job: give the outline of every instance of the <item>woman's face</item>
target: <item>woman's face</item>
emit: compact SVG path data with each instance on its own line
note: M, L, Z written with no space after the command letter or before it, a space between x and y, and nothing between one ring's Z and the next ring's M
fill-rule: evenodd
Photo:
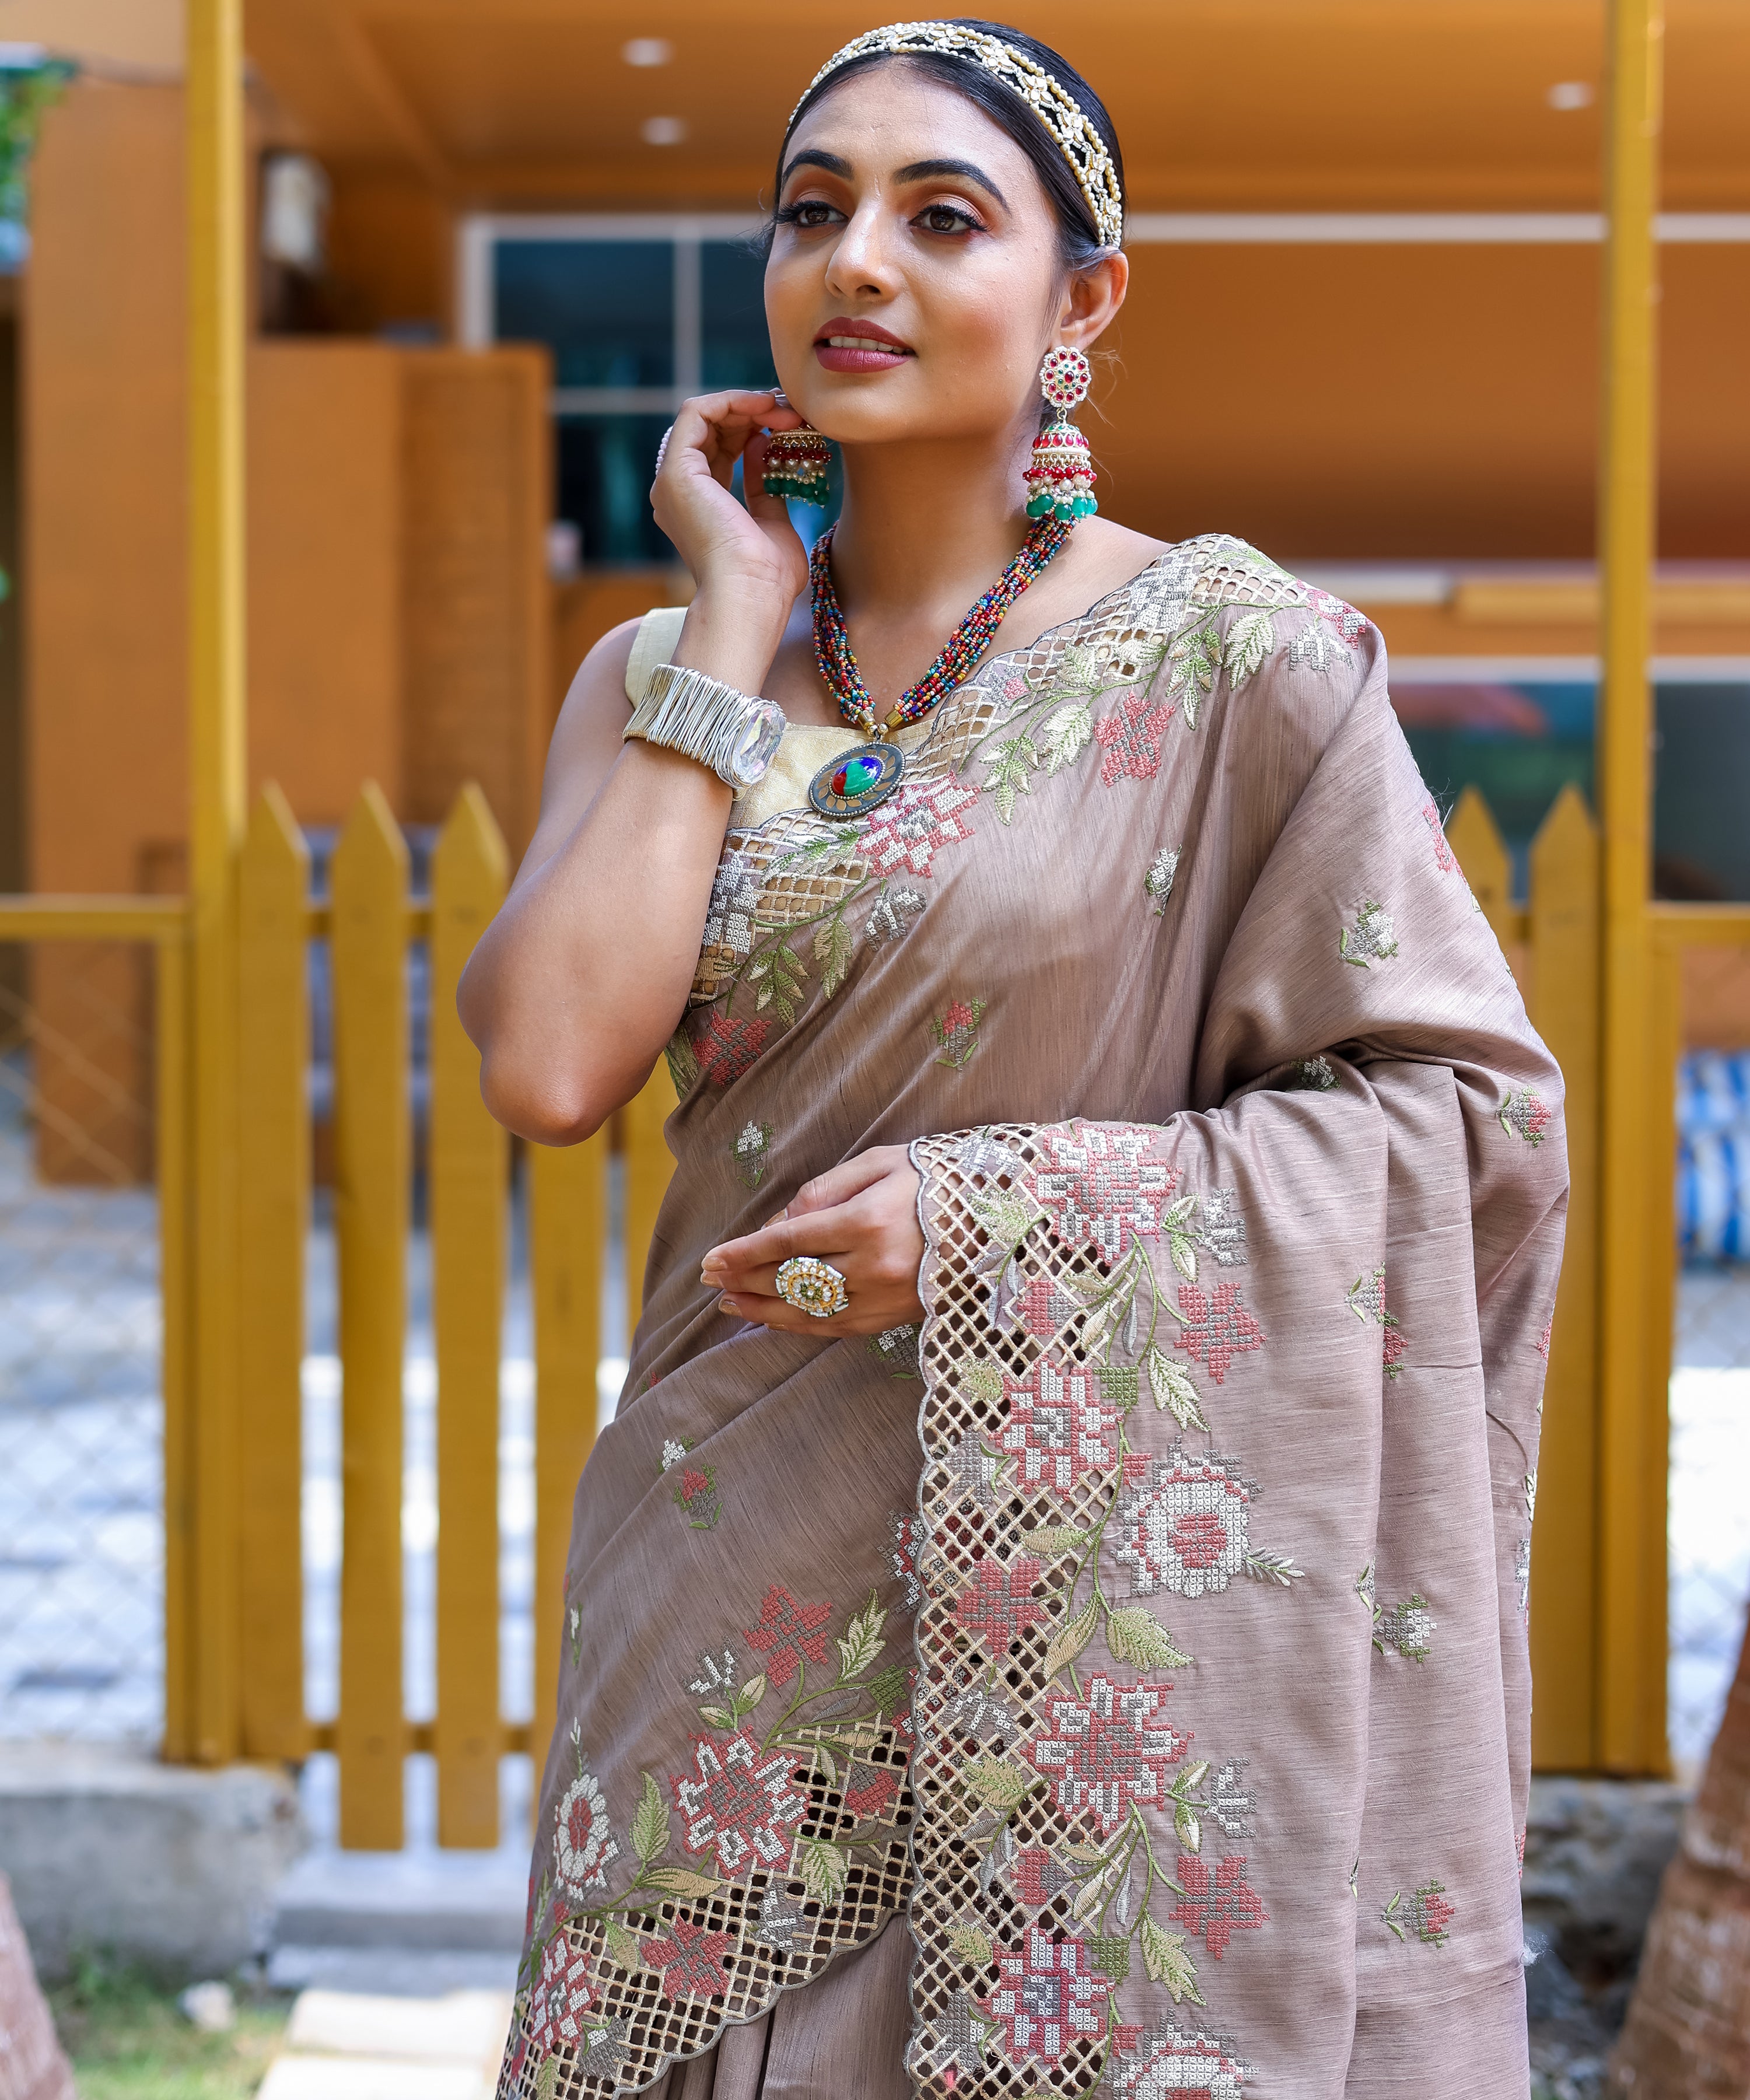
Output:
M798 126L786 150L765 297L777 372L790 401L820 430L845 443L998 436L1023 425L1029 435L1038 404L1037 370L1045 351L1060 341L1086 348L1109 323L1123 295L1122 258L1072 278L1062 268L1055 215L1032 163L1002 129L963 95L898 61L857 74L818 101Z

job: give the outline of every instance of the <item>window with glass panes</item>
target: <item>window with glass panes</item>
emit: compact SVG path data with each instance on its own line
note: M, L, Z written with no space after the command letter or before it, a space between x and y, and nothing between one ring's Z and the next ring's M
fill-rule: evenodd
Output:
M464 342L540 342L553 354L556 516L578 528L583 562L590 567L671 560L673 552L651 518L648 495L659 442L683 398L707 390L774 383L763 302L763 262L754 245L757 222L725 217L530 215L474 216L463 224L461 336Z

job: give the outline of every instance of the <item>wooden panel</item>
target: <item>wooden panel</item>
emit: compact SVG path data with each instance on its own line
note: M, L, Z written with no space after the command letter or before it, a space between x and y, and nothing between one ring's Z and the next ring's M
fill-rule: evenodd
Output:
M1445 826L1448 842L1487 920L1505 948L1514 938L1518 924L1511 899L1511 868L1510 857L1488 805L1474 787L1466 788Z
M1642 1572L1638 1625L1629 1632L1636 1665L1635 1710L1642 1769L1660 1775L1671 1770L1668 1731L1669 1397L1678 1253L1675 1218L1676 1070L1682 1048L1682 977L1678 957L1655 952L1648 966L1649 1088L1644 1123L1649 1213L1642 1228L1647 1252L1644 1369L1642 1380L1640 1560ZM1606 1639L1620 1630L1606 1627Z
M186 928L164 932L156 943L155 1030L158 1204L159 1288L162 1316L161 1374L164 1400L163 1445L165 1570L165 1730L161 1752L167 1762L189 1762L195 1753L195 1564L192 1536L194 1480L192 1365L190 1301L191 1160L189 1038L189 978Z
M1563 1072L1571 1189L1561 1283L1549 1342L1533 1556L1531 1643L1536 1697L1532 1713L1533 1762L1541 1770L1589 1769L1594 1755L1597 1450L1596 1392L1599 1046L1598 846L1596 827L1576 788L1563 788L1532 845L1530 896L1535 999L1531 1017Z
M651 568L584 573L556 586L553 593L553 628L552 714L555 720L577 671L590 649L615 627L655 607L690 602L693 585L684 570Z
M575 1488L594 1441L597 1418L597 1376L600 1348L601 1267L606 1240L606 1134L599 1133L577 1146L561 1149L531 1145L527 1149L531 1279L536 1375L534 1632L535 1689L531 1740L540 1758L553 1734L562 1640L571 1639L571 1613L585 1604L565 1594L565 1567Z
M421 352L403 359L403 532L405 583L403 705L406 810L413 821L440 822L465 781L475 780L516 854L533 830L549 723L550 587L545 573L545 533L551 511L551 429L546 403L551 370L545 351L522 348L484 352Z
M336 1192L342 1383L343 1523L339 1729L341 1844L352 1849L398 1849L403 1837L402 1538L403 1363L411 1143L407 1086L408 1036L404 933L408 851L380 789L368 783L350 818L333 860Z
M478 1056L456 1016L456 987L469 954L503 898L507 880L505 845L478 788L470 784L460 796L436 847L432 866L430 1185L434 1317L438 1376L437 1714L439 1844L447 1846L491 1846L498 1842L500 1740L498 1524L499 1371L506 1254L509 1139L480 1100Z
M627 1318L628 1335L634 1330L641 1312L643 1282L656 1219L676 1164L663 1134L664 1122L676 1107L676 1096L666 1060L660 1059L640 1093L621 1112L620 1126L624 1154Z
M256 801L239 870L239 1382L249 1401L240 1421L242 1726L245 1756L295 1760L306 1754L302 1639L301 1369L304 1339L303 1259L308 1220L311 1139L306 1078L310 1039L305 921L309 856L284 796L271 783Z

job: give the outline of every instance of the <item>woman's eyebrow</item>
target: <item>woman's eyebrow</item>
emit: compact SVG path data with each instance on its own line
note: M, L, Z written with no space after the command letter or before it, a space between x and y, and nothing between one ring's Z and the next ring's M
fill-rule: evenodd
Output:
M966 161L944 158L927 160L912 163L897 170L893 180L903 183L933 178L957 177L971 182L990 194L998 204L1007 208L1007 199L996 183L976 165Z
M780 189L785 185L797 170L805 167L817 167L827 172L847 179L853 174L851 163L844 157L818 149L804 149L796 155L784 167L780 179Z

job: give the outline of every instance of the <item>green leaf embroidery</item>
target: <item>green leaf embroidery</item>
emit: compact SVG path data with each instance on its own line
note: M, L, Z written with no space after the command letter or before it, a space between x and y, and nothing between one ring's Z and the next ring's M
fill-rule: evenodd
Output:
M1157 1345L1150 1344L1146 1361L1157 1408L1170 1410L1182 1427L1207 1432L1208 1425L1201 1411L1200 1397L1188 1373L1170 1361Z
M1016 1189L983 1196L968 1193L967 1204L994 1243L1012 1252L1018 1248L1033 1227L1046 1215L1037 1202Z
M1111 1611L1106 1623L1106 1643L1114 1661L1134 1663L1140 1666L1178 1668L1189 1666L1193 1658L1179 1650L1167 1631L1144 1607L1131 1606Z
M862 1674L872 1663L884 1644L882 1627L887 1613L874 1592L862 1612L851 1621L845 1636L836 1642L841 1660L841 1682L847 1682Z
M844 924L842 908L816 927L813 939L813 959L822 966L822 994L830 999L848 976L855 949L853 937Z
M1030 739L1023 734L998 746L984 761L990 769L984 787L994 796L1000 820L1006 825L1011 821L1017 795L1030 792L1029 766L1038 764L1038 752Z
M1174 644L1168 688L1169 696L1182 704L1187 726L1194 731L1198 726L1203 697L1212 689L1218 665L1221 638L1213 621L1207 621L1177 638Z
M1087 1529L1067 1524L1040 1526L1022 1533L1020 1542L1028 1551L1047 1557L1080 1549L1087 1543L1091 1534Z
M972 1797L987 1807L1006 1811L1016 1807L1029 1791L1032 1783L1029 1776L999 1758L987 1756L967 1767L960 1774L960 1782Z
M648 1884L680 1899L697 1899L710 1895L721 1886L720 1879L675 1868L653 1868L646 1877Z
M974 1925L959 1925L950 1928L948 1938L950 1946L962 1959L981 1967L988 1965L993 1959L993 1948L988 1935Z
M1174 1821L1175 1833L1187 1852L1193 1855L1198 1855L1201 1848L1201 1823L1190 1804L1184 1801L1176 1801L1175 1807Z
M1044 1661L1043 1676L1047 1682L1076 1660L1089 1643L1098 1623L1099 1600L1097 1595L1091 1596L1087 1604L1061 1627L1048 1647Z
M1082 702L1073 702L1057 710L1044 722L1040 739L1044 745L1043 770L1053 775L1071 763L1092 739L1092 707Z
M906 1690L906 1671L903 1664L896 1663L868 1680L866 1688L877 1713L884 1718L893 1715L905 1704Z
M1237 690L1261 667L1276 645L1272 616L1269 611L1254 610L1241 613L1229 629L1223 651L1222 664L1232 690Z
M835 1904L845 1890L850 1864L848 1855L839 1846L822 1838L809 1838L803 1840L800 1859L800 1871L807 1894L815 1900L826 1904Z
M665 1055L672 1083L678 1096L685 1097L700 1077L700 1065L693 1045L684 1030L677 1030L665 1046Z
M1126 1414L1137 1405L1139 1398L1139 1372L1136 1365L1104 1365L1095 1367L1095 1374L1100 1384L1103 1398Z
M631 1832L634 1849L640 1860L647 1864L665 1851L671 1838L669 1815L653 1774L644 1773L642 1795L633 1819Z
M737 1717L729 1708L715 1705L702 1705L699 1710L701 1715L712 1727L725 1730L731 1730L735 1727Z
M1165 1985L1176 2004L1187 1999L1201 2007L1206 2004L1197 1986L1197 1971L1188 1950L1184 1934L1163 1929L1146 1914L1141 1921L1140 1939L1145 1970L1150 1981Z
M556 2100L560 2058L556 2053L544 2058L536 2073L533 2090L534 2100Z
M1254 1579L1286 1587L1304 1575L1288 1554L1248 1550L1244 1564L1245 1573Z
M765 1674L762 1673L752 1679L742 1687L737 1698L737 1704L741 1714L749 1713L760 1704L765 1696L769 1683Z
M805 980L805 965L787 943L780 942L756 957L748 968L749 980L760 986L756 1000L756 1009L763 1010L770 1004L787 1025L794 1024L797 1001L800 997Z
M991 1405L1000 1403L1003 1392L1003 1374L1000 1365L981 1360L963 1361L957 1366L959 1383L962 1391L972 1398Z
M604 1925L606 1943L611 1959L619 1968L628 1972L637 1971L642 1965L641 1943L638 1937L615 1922L610 1921Z

